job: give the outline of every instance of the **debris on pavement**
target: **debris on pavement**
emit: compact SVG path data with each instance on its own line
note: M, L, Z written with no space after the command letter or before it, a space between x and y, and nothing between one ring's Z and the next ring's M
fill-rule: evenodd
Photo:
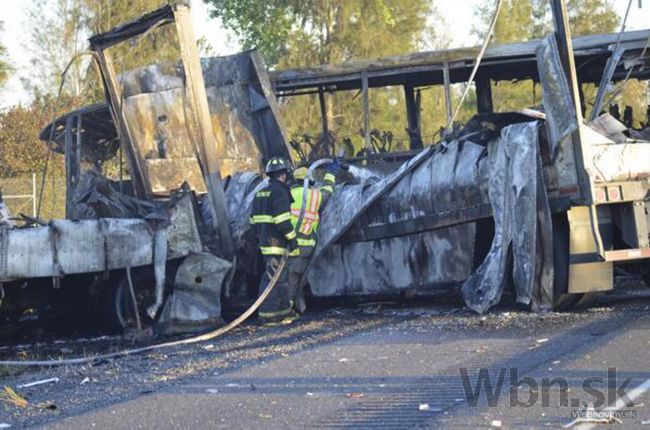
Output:
M56 383L60 381L59 378L55 377L54 378L50 378L36 381L29 383L18 385L17 388L28 388L40 385L52 383Z
M589 418L579 417L568 423L563 426L563 428L571 428L579 424L616 424L614 423L622 424L622 421L612 415L606 417L600 418Z
M492 420L490 424L493 427L498 427L498 428L502 427L502 421L500 420Z

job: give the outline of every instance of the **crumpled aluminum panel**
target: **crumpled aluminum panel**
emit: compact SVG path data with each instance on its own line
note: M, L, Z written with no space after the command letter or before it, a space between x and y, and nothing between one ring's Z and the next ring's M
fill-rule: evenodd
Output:
M538 192L543 191L545 187L538 187L538 181L543 181L541 173L541 161L539 156L537 121L507 126L501 132L501 137L490 142L488 149L488 162L490 167L489 184L490 203L493 209L495 225L495 234L491 248L482 264L464 283L461 289L466 305L481 314L499 302L507 279L508 251L512 245L513 267L513 280L518 303L530 304L534 297L538 297L542 300L552 296L549 291L544 295L536 291L536 279L542 267L537 250L539 237L538 232L538 204L547 205L541 211L548 216L541 225L550 224L550 214L546 197L538 200ZM541 289L552 290L552 278L546 274L537 285ZM542 303L536 303L537 307L549 306L546 300Z
M149 222L139 219L100 218L96 220L57 220L44 227L5 229L3 240L5 241L7 262L5 272L0 274L0 281L15 279L60 276L68 274L90 273L129 267L137 267L153 263L154 228ZM184 196L171 208L170 223L167 227L167 259L177 258L202 250L202 245L194 219L190 196Z
M208 253L193 253L183 260L175 275L173 292L167 299L159 320L159 329L166 334L184 333L205 330L223 322L221 318L221 292L224 282L228 279L232 264L225 260Z
M408 170L399 170L378 182L370 181L362 184L339 187L324 211L319 228L319 242L308 276L312 292L317 296L388 293L411 288L430 289L436 285L463 281L470 275L473 263L476 223L470 222L419 233L355 243L335 244L336 239L358 213L360 207L364 207L377 190L392 188L370 205L349 230L370 226L403 222L434 214L442 216L488 202L487 189L482 188L480 161L486 149L469 141L461 142L453 141L443 150L423 151L421 160L415 160L416 166Z

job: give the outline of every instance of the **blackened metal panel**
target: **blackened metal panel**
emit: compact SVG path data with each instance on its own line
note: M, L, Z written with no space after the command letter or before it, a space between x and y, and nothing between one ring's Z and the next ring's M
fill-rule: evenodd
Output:
M554 37L550 36L541 41L536 51L537 62L546 115L546 124L548 128L552 153L554 157L561 142L578 129L575 106L572 100L569 86L561 64L556 41Z
M312 294L321 297L332 297L342 295L366 295L395 293L409 289L415 289L419 292L435 291L438 285L463 281L471 274L476 223L472 222L456 226L405 236L331 246L324 251L311 267L308 276Z
M172 22L173 18L173 6L166 5L158 9L147 14L141 16L133 20L122 24L112 29L105 33L99 34L94 36L89 39L90 44L93 50L104 49L131 38L135 37L144 33L153 27L166 22ZM176 4L186 4L180 1Z
M256 51L250 51L230 56L203 59L203 68L208 95L211 100L211 112L220 119L223 124L227 124L229 129L226 145L239 147L237 155L241 158L249 159L248 164L253 164L259 172L259 165L274 156L290 157L284 130L279 118L279 109L267 73L266 67ZM228 149L234 152L234 147Z
M490 202L494 211L495 233L491 248L482 264L478 268L463 284L462 291L467 306L479 313L483 313L500 301L504 286L504 281L507 275L509 249L512 245L513 264L512 271L517 301L524 304L530 304L534 297L540 298L535 305L545 306L546 290L552 288L552 276L541 274L546 268L544 262L538 256L538 204L548 205L547 199L538 199L538 179L542 177L540 159L538 149L538 122L529 122L506 127L502 130L500 138L490 142L487 162L490 166L489 185ZM548 207L539 210L548 214ZM551 220L546 219L546 225Z

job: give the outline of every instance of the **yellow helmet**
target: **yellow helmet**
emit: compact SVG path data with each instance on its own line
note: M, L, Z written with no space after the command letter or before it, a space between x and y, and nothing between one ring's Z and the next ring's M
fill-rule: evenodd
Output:
M300 167L296 169L295 169L293 173L293 177L297 180L303 180L306 178L308 171L309 170L305 167Z

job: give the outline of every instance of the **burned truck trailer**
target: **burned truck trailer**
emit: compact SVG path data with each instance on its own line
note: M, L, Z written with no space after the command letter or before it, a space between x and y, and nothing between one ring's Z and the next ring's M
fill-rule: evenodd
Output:
M478 115L446 138L423 149L413 97L406 96L413 151L399 154L368 154L353 173L367 172L341 181L322 215L317 248L305 279L315 297L431 292L447 286L460 287L468 306L482 313L498 302L505 284L512 283L519 301L540 310L586 304L595 293L613 288L612 263L650 257L648 242L648 143L632 137L634 133L606 116L584 124L577 82L596 82L607 68L610 82L621 80L629 73L636 79L649 78L646 48L650 31L623 33L623 51L614 65L606 68L617 35L601 35L575 39L575 61L599 67L581 68L576 80L570 43L562 37L489 48L477 74ZM161 295L180 316L183 300L173 301L173 294L190 297L202 294L206 301L245 304L257 294L258 252L248 221L252 197L262 182L258 169L266 158L290 154L275 96L294 96L308 90L321 94L346 88L358 88L367 101L369 88L399 84L412 93L419 85L443 85L466 80L475 60L475 50L444 51L316 69L283 71L267 76L265 67L255 52L198 61L185 6L168 6L90 40L102 71L108 105L81 109L56 120L41 134L54 150L65 154L68 183L66 206L70 225L88 222L100 225L108 218L139 221L156 226L159 211L186 201L184 223L199 233L180 259L172 259L167 245L167 278L175 281L165 291L158 282L131 282L156 304ZM114 46L157 30L160 22L175 27L181 52L179 61L161 61L118 74L115 70ZM490 81L531 78L542 85L545 110L491 114ZM128 160L128 169L112 182L99 171L103 162L123 156ZM129 282L124 272L120 266L121 301L109 307L128 310ZM103 237L95 242L100 248L110 242ZM62 270L44 277L67 275ZM367 102L364 122L369 125ZM187 260L186 271L177 267ZM106 264L93 273L106 271Z

